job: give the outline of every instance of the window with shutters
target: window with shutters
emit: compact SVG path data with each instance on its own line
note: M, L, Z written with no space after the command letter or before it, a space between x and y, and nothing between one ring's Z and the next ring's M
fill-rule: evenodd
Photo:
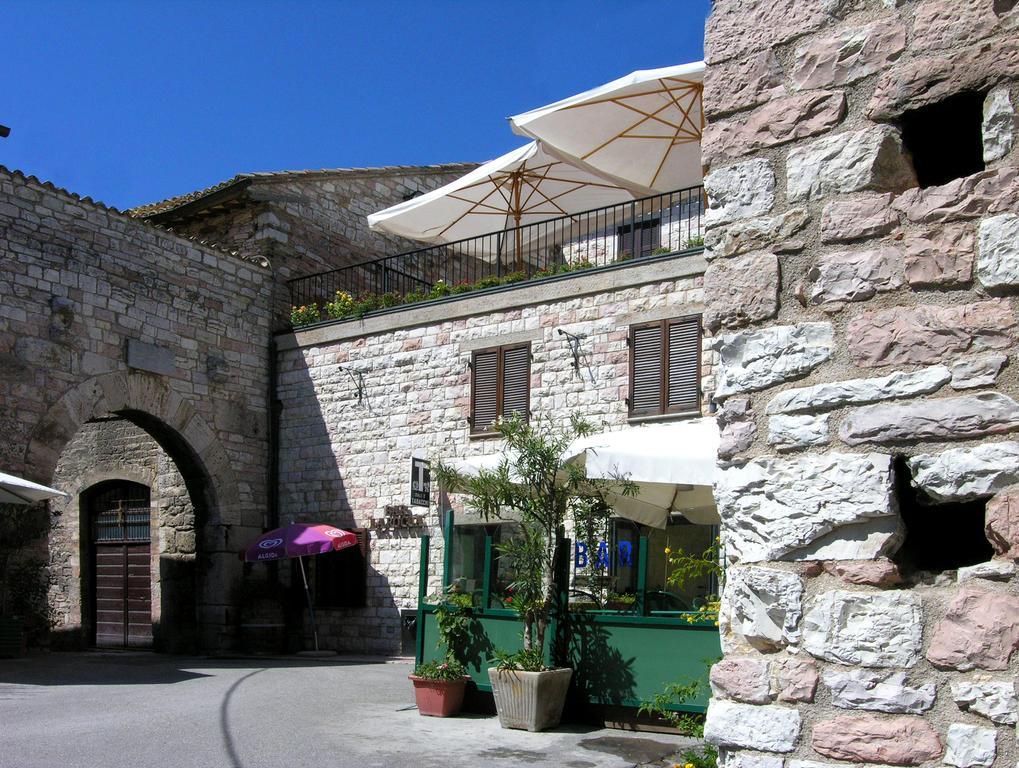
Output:
M661 219L655 219L617 227L617 255L626 258L647 256L661 246Z
M675 414L700 413L700 396L701 319L698 315L630 326L630 373L629 414L631 418Z
M314 603L316 607L350 608L365 607L367 594L367 573L369 557L369 533L367 529L359 528L348 529L357 536L358 545L304 559L313 572L309 577L314 589ZM300 573L292 576L294 583L300 584Z
M472 434L483 434L493 432L492 426L498 417L506 417L515 412L527 419L529 414L530 356L530 343L522 345L497 347L473 352L471 362L472 380L470 421Z

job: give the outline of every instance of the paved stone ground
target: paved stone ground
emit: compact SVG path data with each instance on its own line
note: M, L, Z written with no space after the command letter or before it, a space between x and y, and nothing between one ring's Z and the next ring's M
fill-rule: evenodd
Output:
M0 768L187 766L191 768L240 768L322 766L441 768L496 766L619 768L626 766L671 766L677 753L694 744L693 740L658 734L641 734L571 725L540 734L500 729L495 717L423 718L414 710L408 662L369 659L319 660L292 659L252 659L228 660L136 654L50 654L0 662Z

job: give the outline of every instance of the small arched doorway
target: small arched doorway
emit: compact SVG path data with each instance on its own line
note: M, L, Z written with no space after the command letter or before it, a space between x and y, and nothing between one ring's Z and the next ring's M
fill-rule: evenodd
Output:
M88 540L91 551L91 588L92 625L95 629L95 646L100 647L148 647L152 645L152 559L151 546L152 512L149 487L127 480L113 480L98 484L88 491L85 500Z

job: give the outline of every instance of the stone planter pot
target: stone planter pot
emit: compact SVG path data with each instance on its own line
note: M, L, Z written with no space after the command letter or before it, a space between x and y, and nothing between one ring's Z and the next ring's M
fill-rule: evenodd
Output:
M0 616L0 658L14 658L22 655L24 651L24 643L23 620L19 617Z
M524 729L531 731L539 731L557 726L560 721L573 669L563 668L540 672L528 672L516 670L499 670L491 667L488 671L498 714L502 728Z
M427 679L412 675L408 675L414 686L416 703L419 713L424 716L447 717L457 714L462 706L466 685L468 678L464 677L458 680L443 680Z

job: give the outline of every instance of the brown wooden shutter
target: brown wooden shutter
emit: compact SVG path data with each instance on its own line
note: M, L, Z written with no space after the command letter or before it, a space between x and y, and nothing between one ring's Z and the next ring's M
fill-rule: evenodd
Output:
M700 370L701 332L700 315L668 321L667 411L672 412L700 411Z
M475 351L472 356L471 422L471 432L487 432L499 414L498 406L499 386L499 371L500 355L498 349Z
M515 412L521 414L526 421L529 416L530 353L530 345L503 349L502 384L502 409L501 414L504 418Z
M662 408L663 350L662 331L662 323L631 327L631 366L630 415L653 415L661 412Z

